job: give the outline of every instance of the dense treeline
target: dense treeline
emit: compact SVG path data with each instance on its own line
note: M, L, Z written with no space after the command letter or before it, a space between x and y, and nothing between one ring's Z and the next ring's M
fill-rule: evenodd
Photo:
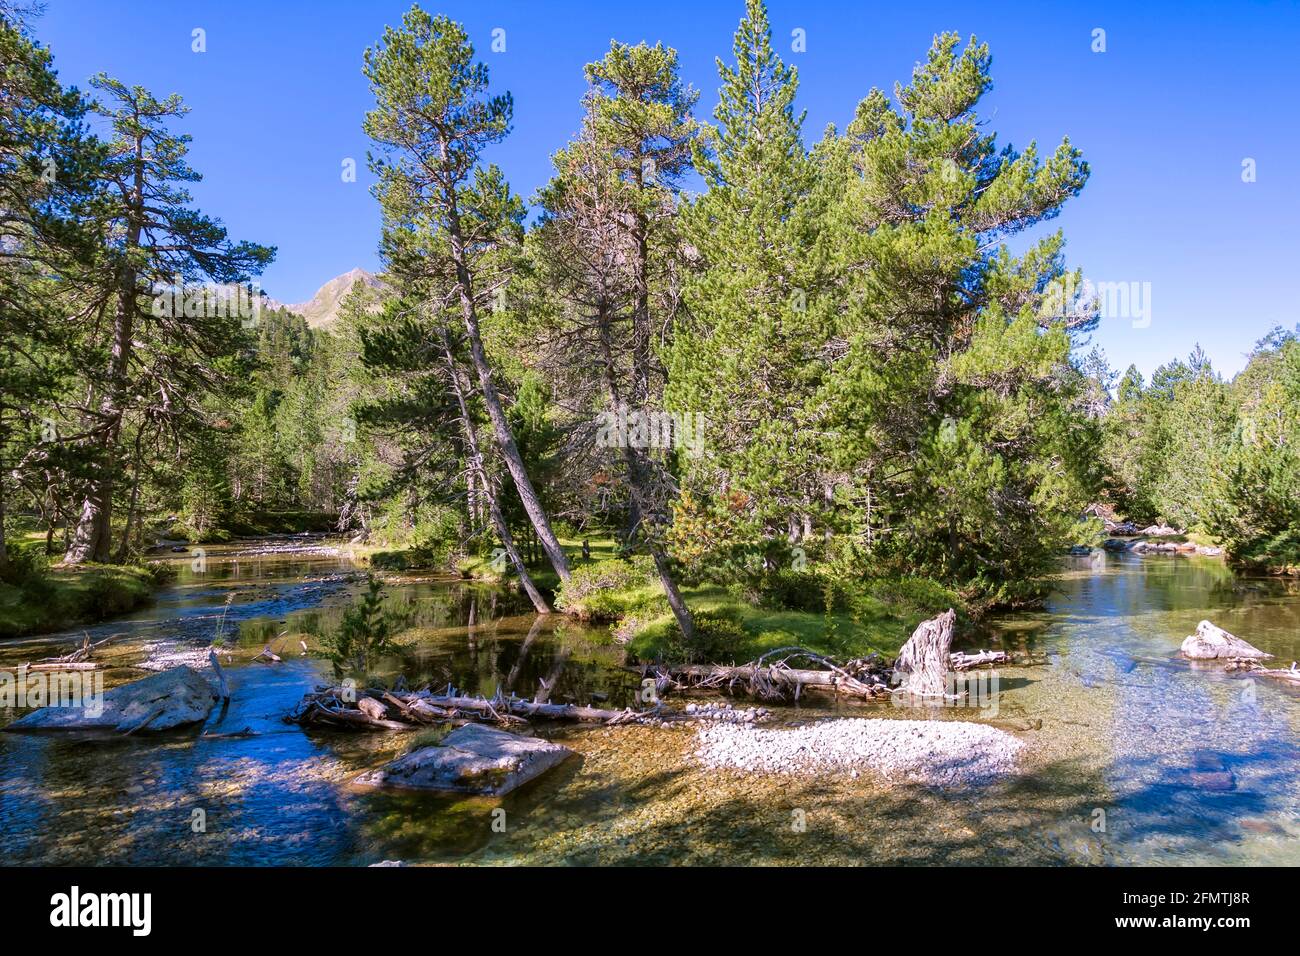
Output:
M1228 382L1215 372L1208 357L1198 348L1186 361L1176 360L1155 370L1149 383L1131 366L1119 381L1105 417L1109 495L1121 511L1139 523L1164 522L1216 539L1234 561L1254 568L1300 569L1300 327L1292 331L1277 329L1256 345L1244 370Z
M1203 355L1162 368L1148 385L1132 370L1119 382L1080 348L1099 317L1087 302L1062 311L1053 289L1075 284L1060 231L1032 231L1086 185L1089 167L1067 139L1049 151L1000 144L977 109L992 80L987 46L940 34L907 83L867 92L843 130L829 126L811 145L797 101L799 74L775 52L763 3L748 0L709 122L669 46L617 43L588 66L578 134L553 155L553 177L526 204L486 156L511 130L513 100L493 87L461 26L414 7L363 56L376 107L364 118L383 217L381 283L356 286L328 330L258 299L249 285L275 250L235 240L190 203L183 102L99 76L90 95L63 87L29 28L0 7L4 94L0 99L0 456L0 522L36 527L64 563L124 561L165 533L203 540L258 530L325 526L437 562L494 554L540 610L551 606L547 583L576 590L571 537L610 534L652 574L681 636L694 633L688 588L708 580L745 586L750 594L823 592L826 582L929 578L987 604L1034 599L1063 549L1094 534L1085 509L1104 494L1133 519L1164 518L1219 538L1243 561L1297 563L1296 437L1300 422L1300 348L1294 336L1273 336L1232 384L1216 378Z

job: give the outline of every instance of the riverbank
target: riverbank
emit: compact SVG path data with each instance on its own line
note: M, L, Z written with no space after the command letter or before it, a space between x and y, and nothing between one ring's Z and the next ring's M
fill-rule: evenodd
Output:
M281 719L329 677L328 662L313 652L365 586L361 569L344 554L325 554L315 541L287 551L277 541L212 548L201 570L187 554L172 556L176 574L147 613L91 631L107 688L139 678L184 649L200 664L214 636L233 694L228 708L215 709L201 734L115 737L107 750L50 734L0 734L0 844L11 863L84 863L364 865L386 859L445 864L776 864L1223 863L1295 865L1300 844L1300 761L1294 743L1300 704L1288 687L1239 675L1174 662L1181 641L1206 616L1286 662L1300 657L1300 592L1276 579L1237 581L1220 560L1101 553L1067 560L1057 590L1039 611L985 618L989 644L1036 663L998 667L987 708L911 708L901 699L860 703L805 692L799 704L768 704L774 717L736 756L760 759L768 733L789 733L793 759L799 739L865 720L877 735L903 734L911 721L1006 728L1021 744L1013 771L955 793L931 768L911 780L912 740L904 736L891 757L895 780L874 769L771 774L702 760L700 734L689 728L532 724L535 733L575 750L577 757L503 799L354 791L348 782L424 742L415 734L306 731ZM517 596L477 581L393 572L385 600L402 619L398 655L381 669L387 682L402 674L408 686L533 696L544 683L552 701L608 708L640 707L641 677L605 624L588 626L572 615L535 616ZM80 632L0 646L4 668L68 652L80 639ZM174 823L197 807L223 825L177 841ZM724 701L716 688L673 697L671 705ZM268 643L279 650L279 663L257 658ZM498 808L508 815L505 833L490 826Z
M966 625L981 611L956 591L922 578L884 578L835 582L828 596L826 577L806 572L778 572L761 593L737 584L679 581L680 592L696 619L697 640L685 643L647 556L624 558L613 537L559 539L571 563L573 578L565 588L549 565L529 566L533 581L555 608L584 622L607 627L615 640L638 659L725 663L752 659L781 646L798 645L826 655L847 658L896 653L919 622L953 607ZM500 586L519 586L509 567L482 555L457 560L454 570L464 579ZM361 550L373 568L398 571L414 570L423 566L410 551Z
M166 569L159 566L85 564L74 568L25 567L7 581L0 581L0 640L60 630L78 625L97 623L147 606L153 599L157 587L167 579Z

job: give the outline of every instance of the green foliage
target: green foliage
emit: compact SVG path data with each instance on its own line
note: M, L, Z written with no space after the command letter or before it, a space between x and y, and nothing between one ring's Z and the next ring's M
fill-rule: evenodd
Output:
M690 641L685 639L679 626L675 620L669 625L661 646L664 660L676 663L720 662L738 662L737 655L750 639L742 627L739 614L736 609L724 607L718 610L697 612L693 614L694 636Z
M1235 560L1255 567L1300 570L1300 337L1283 334L1255 351L1248 366L1233 384L1237 423L1229 436L1220 439L1217 451L1218 465L1211 473L1214 484L1208 495L1207 527Z
M737 547L765 553L765 544L810 528L848 544L859 565L925 574L1012 604L1038 595L1098 486L1099 425L1089 415L1090 385L1071 354L1076 336L1095 324L1096 314L1054 312L1048 291L1066 276L1059 233L1042 239L1017 259L999 239L1053 216L1087 181L1088 167L1067 140L1042 160L1034 143L1021 151L999 147L974 109L991 82L987 46L940 35L908 85L896 88L897 109L879 90L868 94L842 136L833 130L809 153L794 104L798 75L775 55L763 3L751 0L735 40L735 66L721 65L721 102L696 158L710 189L683 212L683 225L699 256L683 287L689 314L668 347L669 406L703 411L708 421L705 456L681 459L683 494L676 519L692 521L692 531L672 533L675 552L691 569Z
M556 599L556 607L586 620L616 620L654 600L655 596L654 569L648 557L640 556L629 560L619 558L597 561L574 568L570 580L562 585Z
M383 586L381 581L373 575L367 575L367 593L345 610L337 632L322 639L336 678L352 677L360 681L369 679L381 661L395 653L398 647L393 640L393 623L383 606Z
M50 569L37 548L26 546L15 550L10 569L0 576L0 638L53 631L79 624L96 622L137 609L151 601L154 590L165 578L165 574L154 566L102 565L87 563L71 569Z

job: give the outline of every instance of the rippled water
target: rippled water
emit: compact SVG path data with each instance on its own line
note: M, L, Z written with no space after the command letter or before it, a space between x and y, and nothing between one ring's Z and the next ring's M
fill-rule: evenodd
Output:
M1183 637L1205 616L1287 662L1300 656L1300 593L1279 581L1239 581L1211 559L1099 555L1071 562L1046 610L999 621L979 643L1037 651L1048 663L999 672L997 719L1019 730L1028 747L1021 776L979 790L950 793L860 779L758 779L700 770L692 760L691 730L538 726L579 753L543 779L500 801L352 791L347 780L409 747L410 735L307 733L280 720L304 691L326 680L324 663L297 650L332 628L363 582L344 553L242 555L239 547L211 549L204 572L177 558L178 579L146 613L90 629L95 640L111 634L109 684L139 675L129 666L175 641L196 647L213 636L221 619L238 661L272 641L285 658L283 665L236 664L229 669L234 698L206 729L257 732L246 738L200 739L193 732L151 737L0 734L0 849L7 863L258 864L369 863L379 861L509 863L1002 863L1300 863L1300 764L1296 745L1300 698L1282 685L1188 667L1171 659ZM630 701L637 683L604 630L583 628L558 616L537 620L512 594L452 580L408 577L390 589L390 604L408 627L404 653L388 666L409 680L491 694L500 687L531 696L540 680L555 681L552 699L619 706ZM8 667L67 649L74 634L0 646L0 665ZM782 717L801 721L823 712L790 708ZM875 706L878 716L918 716L915 712ZM989 712L949 711L942 717L990 718ZM506 810L504 833L492 829L496 809Z

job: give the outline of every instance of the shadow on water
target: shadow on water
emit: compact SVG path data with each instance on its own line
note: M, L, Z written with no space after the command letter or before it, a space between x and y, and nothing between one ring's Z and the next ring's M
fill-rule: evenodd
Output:
M1041 655L1044 666L1005 669L998 677L1002 717L1036 719L1042 729L1025 733L1024 773L983 787L956 791L844 778L747 777L703 769L694 761L691 730L538 726L536 731L573 747L576 757L501 800L352 790L350 778L406 750L411 734L305 733L281 719L305 691L330 679L323 660L296 655L297 641L327 635L363 584L361 573L341 554L226 554L215 548L201 574L184 557L178 581L141 617L92 629L92 635L121 634L111 681L139 676L127 667L158 640L209 641L224 611L230 638L247 649L278 641L287 649L284 664L232 666L233 699L204 729L225 734L248 729L257 736L205 740L195 732L133 737L0 734L0 849L9 863L248 864L363 864L385 860L492 863L901 863L905 864L1300 863L1297 729L1300 701L1276 686L1192 669L1171 660L1180 640L1205 616L1285 659L1300 655L1300 593L1280 582L1237 580L1216 562L1126 556L1071 563L1046 609L995 622L990 643ZM529 696L546 687L552 700L620 707L633 702L638 683L605 630L530 614L514 594L457 581L407 578L390 587L389 608L403 621L402 651L384 667L412 683L492 695L498 688ZM0 647L4 667L67 647L69 634ZM857 715L916 716L878 708L839 710ZM805 719L825 712L789 709L783 717Z

